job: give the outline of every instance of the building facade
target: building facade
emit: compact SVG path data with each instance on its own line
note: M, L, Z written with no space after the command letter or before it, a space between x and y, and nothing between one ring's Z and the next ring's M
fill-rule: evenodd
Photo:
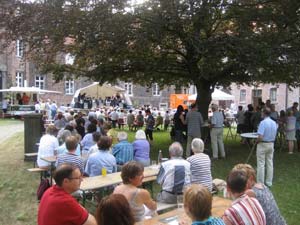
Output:
M41 74L36 68L34 64L27 59L24 49L26 44L21 40L16 40L7 48L0 51L0 89L8 88L12 86L29 87L38 87L41 89L58 91L62 94L46 94L40 95L40 99L46 100L47 99L55 100L60 105L66 105L71 103L74 94L76 90L85 87L94 81L89 81L85 78L78 79L78 78L65 79L57 83L53 79L51 74ZM235 106L241 105L245 107L250 103L256 105L260 99L265 102L269 98L278 111L291 106L293 102L299 102L300 91L299 88L292 88L285 84L266 84L254 86L238 85L232 83L229 93L235 96L235 101L233 102ZM178 90L172 85L162 88L156 83L149 87L144 87L131 82L119 82L118 85L124 88L134 107L143 106L150 106L158 108L169 108L170 104L170 94L176 93L191 94L196 94L196 88L192 85L189 87L184 87ZM62 63L72 63L73 58L68 55L62 57ZM218 102L225 107L229 107L230 102ZM0 98L6 97L6 93L0 93Z

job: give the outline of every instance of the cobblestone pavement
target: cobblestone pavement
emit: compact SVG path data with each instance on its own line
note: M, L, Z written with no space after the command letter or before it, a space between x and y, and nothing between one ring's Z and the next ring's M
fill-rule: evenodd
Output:
M0 142L2 142L7 139L14 135L15 133L24 131L24 123L19 123L21 124L15 124L3 126L0 127Z

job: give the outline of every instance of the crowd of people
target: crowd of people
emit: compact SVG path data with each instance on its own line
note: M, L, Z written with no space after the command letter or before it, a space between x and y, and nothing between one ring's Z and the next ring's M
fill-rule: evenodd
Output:
M45 132L40 141L37 160L37 166L44 168L50 168L49 164L40 158L56 155L57 159L54 175L55 184L46 191L39 206L38 221L39 225L56 224L122 224L127 225L143 220L148 216L156 216L157 202L173 204L177 202L178 196L184 196L184 210L194 224L259 225L285 225L286 223L280 213L274 198L269 188L272 184L273 172L272 157L277 128L276 123L271 119L272 111L267 108L262 109L263 115L257 130L258 136L257 155L258 164L257 173L249 164L238 164L230 172L227 178L227 195L234 199L231 207L226 210L221 218L211 217L213 184L211 160L225 157L225 153L223 141L223 130L224 116L218 109L217 105L212 105L212 115L208 124L210 131L212 146L212 159L204 151L204 143L201 137L201 127L206 124L194 103L189 111L184 113L183 107L179 106L174 116L175 141L169 146L169 159L160 163L157 181L161 189L154 200L148 190L142 188L144 167L150 166L150 150L153 143L153 131L159 126L164 128L169 125L172 119L168 112L162 120L149 109L144 112L140 111L135 116L131 110L127 113L117 109L92 111L86 116L80 112L57 112L54 116L53 124L48 125ZM108 173L114 173L120 170L123 183L113 188L113 193L101 200L94 217L70 196L79 189L83 177L102 175L103 168ZM120 113L125 120L121 123L130 122L127 127L132 131L136 130L134 143L128 142L128 134L122 129L117 129L120 119ZM184 133L186 133L187 147L183 150ZM142 122L141 126L135 125ZM167 124L162 124L167 120Z

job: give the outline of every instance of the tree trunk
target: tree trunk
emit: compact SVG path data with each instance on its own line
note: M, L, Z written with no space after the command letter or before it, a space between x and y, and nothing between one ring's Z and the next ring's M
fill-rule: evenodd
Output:
M202 115L204 120L207 120L208 118L208 109L211 102L212 98L211 96L214 89L214 85L212 85L212 83L208 81L203 81L201 82L195 83L195 85L197 89L197 97L196 101L198 106L198 108Z

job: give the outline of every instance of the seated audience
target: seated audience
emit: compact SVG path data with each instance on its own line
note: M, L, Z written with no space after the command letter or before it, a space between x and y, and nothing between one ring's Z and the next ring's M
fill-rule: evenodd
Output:
M81 206L70 194L78 190L79 190L82 179L81 171L78 168L68 164L63 164L57 168L54 174L54 179L56 184L49 188L44 194L39 205L38 214L38 225L59 225L63 224L86 225L98 225L95 219L92 215L88 213L86 209Z
M78 133L79 134L80 134L82 138L85 136L85 126L84 128L85 120L81 117L80 117L75 120L76 122L76 130Z
M95 144L91 147L90 148L87 155L87 158L92 154L96 152L98 152L99 148L98 145L99 139L100 141L101 133L99 132L94 132L93 135L93 140Z
M157 196L157 201L167 203L177 203L177 195L182 195L185 187L191 183L191 178L190 163L182 158L183 150L182 146L179 142L175 142L169 146L169 150L170 160L162 163L158 174L157 179L158 184L160 184L162 188L161 192Z
M73 136L68 136L66 139L65 143L66 149L69 151L66 153L64 153L60 155L58 155L56 162L56 167L58 167L62 164L67 163L72 165L75 166L80 169L81 174L85 173L84 172L84 164L82 158L76 154L76 150L78 145L78 141L77 137Z
M37 165L41 168L47 168L51 166L51 164L41 159L43 157L47 157L54 156L54 151L58 149L59 145L57 138L55 136L57 132L57 130L55 126L53 125L49 125L46 130L46 134L41 137L38 150L37 163Z
M212 191L212 184L211 165L211 161L208 155L207 155L203 153L204 149L204 145L203 141L199 138L194 138L191 143L191 147L194 154L194 155L187 158L187 161L190 162L191 166L191 183L195 183L205 185L203 186L207 187L210 192Z
M145 166L149 166L150 164L150 145L147 139L146 140L146 135L144 131L143 130L139 130L136 132L135 139L135 140L132 145L133 145L133 149L134 159L135 161L139 162Z
M95 144L93 140L93 133L96 132L97 128L95 124L93 123L92 123L88 125L87 132L89 133L85 134L85 135L82 140L81 143L82 148L82 152L83 154L87 154L89 150L89 148L93 146Z
M184 209L187 215L191 218L192 222L192 225L225 225L223 221L219 218L215 218L211 216L212 204L212 196L210 192L205 186L197 184L193 184L187 188L184 192Z
M246 194L251 197L253 197L257 199L261 205L264 211L266 218L266 224L269 225L286 225L286 221L285 220L282 216L272 193L268 188L268 187L261 183L256 183L256 172L251 165L247 164L238 164L232 169L235 170L241 170L246 172L248 178Z
M134 225L135 223L129 204L127 200L123 195L119 194L112 194L103 198L102 198L98 206L96 213L96 218L98 225Z
M90 155L87 161L85 171L89 176L96 176L101 175L102 168L104 167L107 171L107 173L111 173L116 172L116 161L115 157L111 154L109 153L109 149L111 146L111 138L107 136L101 136L100 140L98 144L99 149L98 152L94 153Z
M266 221L265 214L260 204L257 199L248 196L245 192L247 188L247 181L248 181L246 172L241 170L237 171L238 170L234 170L230 172L227 178L227 192L232 196L234 200L231 207L226 210L222 218L226 225L266 225Z
M72 135L70 131L68 130L63 130L60 134L60 139L62 144L58 147L57 152L58 155L63 154L68 152L68 150L67 150L65 142L66 138ZM76 155L80 156L81 152L80 150L80 146L77 146L75 153Z
M133 145L127 141L128 136L126 132L118 132L117 136L118 138L119 143L113 146L112 150L112 154L115 156L116 160L118 166L121 166L130 161L133 160ZM120 172L120 168L122 167L118 167Z
M134 161L132 161L125 164L122 168L121 176L123 183L115 188L114 194L121 194L125 196L128 201L135 220L136 222L144 219L144 216L152 214L155 209L156 211L156 203L151 197L150 193L145 189L137 188L142 185L143 180L144 176L143 175L144 169L143 165Z
M60 111L57 115L57 116L54 122L55 127L59 130L63 128L67 125L66 120L65 120L63 115Z

